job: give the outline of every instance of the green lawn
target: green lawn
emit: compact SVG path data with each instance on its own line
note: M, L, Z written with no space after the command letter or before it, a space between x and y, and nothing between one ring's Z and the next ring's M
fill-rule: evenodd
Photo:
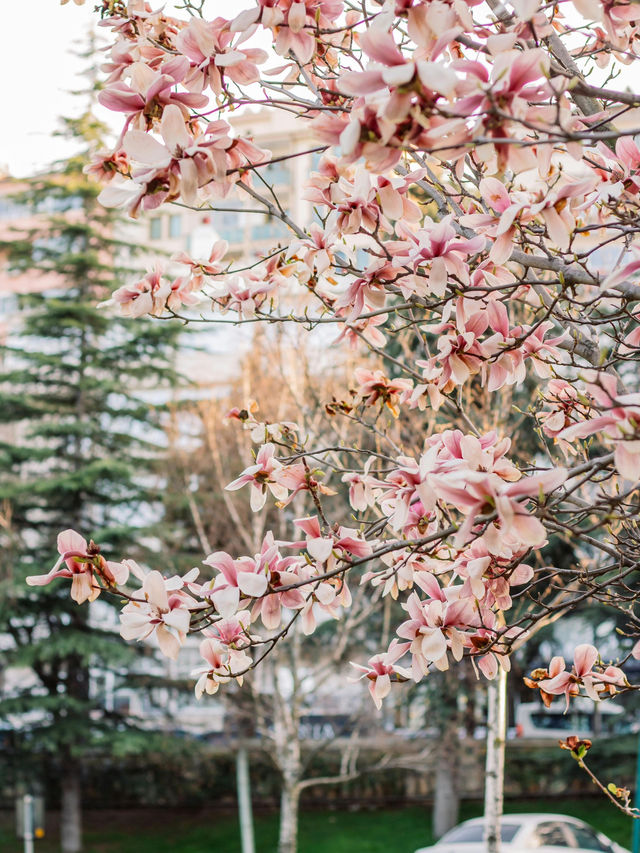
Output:
M122 812L91 812L86 815L85 853L240 853L237 824L233 816L216 817L214 805L209 816L205 811L190 815L157 810ZM299 853L412 853L417 847L432 842L428 808L413 807L398 810L342 812L307 812L301 816ZM596 799L574 800L558 798L552 801L509 802L507 811L557 811L584 819L616 841L626 846L630 844L631 822L604 801ZM256 821L257 853L276 853L277 816L259 816ZM10 816L5 813L0 824L0 850L4 853L21 853L23 847L13 838ZM36 853L54 853L59 849L52 832L47 839L36 843ZM461 818L479 815L481 808L479 804L465 804Z

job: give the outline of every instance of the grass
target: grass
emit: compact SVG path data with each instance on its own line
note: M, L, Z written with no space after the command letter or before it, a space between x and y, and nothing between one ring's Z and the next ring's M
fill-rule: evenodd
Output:
M237 822L233 815L217 816L215 804L210 809L191 814L164 810L88 812L85 818L85 853L235 853L240 853ZM432 842L429 808L413 806L405 809L372 811L306 812L300 817L299 853L412 853L416 848ZM622 845L630 846L631 821L603 800L591 799L558 799L552 800L508 802L506 812L559 812L583 819ZM277 815L256 818L256 853L276 853ZM4 853L22 853L22 846L13 835L12 815L5 813L0 818L0 850ZM58 853L56 826L52 824L45 840L36 842L35 853ZM461 820L481 814L481 804L468 803L463 806Z

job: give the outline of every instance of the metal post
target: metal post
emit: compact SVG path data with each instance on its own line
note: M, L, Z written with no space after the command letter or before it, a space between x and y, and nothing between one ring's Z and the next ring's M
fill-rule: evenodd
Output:
M23 798L23 823L24 845L24 853L34 853L34 847L33 842L34 838L33 831L33 798L31 794L25 794Z
M640 819L633 819L632 838L632 849L633 853L640 853ZM636 773L635 796L635 807L640 808L640 739L639 737L638 747Z
M240 746L237 753L236 764L236 776L242 853L255 853L250 787L247 747Z

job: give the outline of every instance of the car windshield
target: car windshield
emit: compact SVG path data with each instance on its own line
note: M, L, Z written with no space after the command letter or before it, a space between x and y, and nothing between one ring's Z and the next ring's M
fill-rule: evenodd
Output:
M536 729L554 729L570 731L578 730L583 731L590 731L592 728L591 720L587 714L567 714L566 716L562 714L544 713L536 713L531 715L531 719Z
M441 838L441 843L482 843L484 834L484 825L481 823L462 825L452 830ZM517 823L503 823L501 826L501 839L503 843L508 843L512 841L520 827Z

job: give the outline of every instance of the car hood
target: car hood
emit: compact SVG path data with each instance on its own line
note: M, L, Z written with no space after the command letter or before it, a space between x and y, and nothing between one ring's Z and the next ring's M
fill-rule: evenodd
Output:
M418 849L414 853L486 853L486 844L482 842L480 843L467 843L460 845L442 844ZM506 853L526 853L525 848L503 843L500 849Z
M418 849L414 853L486 853L486 846L483 842L476 844L466 844L454 846L447 844L432 846ZM501 848L504 853L531 853L532 848L503 843ZM625 848L614 844L612 849L617 853L631 853Z

